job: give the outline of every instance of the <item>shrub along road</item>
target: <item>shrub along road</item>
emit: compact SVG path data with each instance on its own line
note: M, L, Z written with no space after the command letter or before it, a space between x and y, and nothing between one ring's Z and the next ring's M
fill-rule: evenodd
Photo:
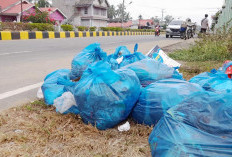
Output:
M109 54L114 52L115 48L123 45L128 47L132 51L135 43L139 43L139 52L147 53L150 49L156 45L159 45L160 47L164 47L183 42L186 42L178 38L170 39L163 38L164 36L157 37L151 36L120 36L118 37L106 37L84 38L60 39L32 40L8 41L0 41L0 111L17 105L21 105L36 99L36 93L44 78L47 74L55 70L65 68L70 68L72 59L75 55L88 45L95 42L99 42L102 46L103 50Z

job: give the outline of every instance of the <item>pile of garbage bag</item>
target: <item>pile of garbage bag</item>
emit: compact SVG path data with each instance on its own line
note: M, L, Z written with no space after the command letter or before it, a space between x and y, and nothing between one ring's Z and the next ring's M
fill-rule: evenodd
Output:
M133 70L125 69L120 69L113 71L108 63L104 62L96 62L98 63L89 66L87 70L88 74L84 74L81 79L78 83L75 88L74 96L82 119L86 124L91 123L92 125L96 125L97 129L104 130L113 127L122 121L127 119L131 111L139 97L141 88L139 80Z
M73 114L80 115L84 123L91 124L101 130L113 128L129 118L140 124L155 126L149 138L149 140L152 156L168 156L172 157L187 156L211 156L215 157L226 156L232 156L232 105L231 101L232 93L232 62L228 61L219 69L197 75L189 81L185 81L182 76L177 70L181 64L171 59L158 47L149 52L147 56L137 51L139 46L136 43L133 54L124 46L119 46L114 53L109 55L101 49L100 44L95 43L88 46L75 56L71 64L71 70L67 69L61 69L53 72L47 75L41 88L43 96L40 89L38 96L44 99L46 104L55 106L58 113L63 114ZM123 126L119 126L119 131L129 131L130 125L127 121ZM150 56L159 56L154 58Z
M172 107L177 105L182 102L185 98L187 98L195 93L199 92L204 91L202 87L201 87L197 84L190 83L186 81L182 80L174 79L167 79L165 80L161 80L151 84L142 90L141 94L139 98L138 102L133 110L132 114L132 118L137 122L140 124L153 125L155 125L166 112L166 111Z
M155 127L151 134L150 133L149 142L151 149L152 157L161 156L179 157L182 156L200 156L219 157L232 156L232 137L231 139L232 131L231 133L232 125L232 106L231 99L232 93L228 93L220 95L213 93L199 92L184 101L178 105L170 109L167 114L163 117Z

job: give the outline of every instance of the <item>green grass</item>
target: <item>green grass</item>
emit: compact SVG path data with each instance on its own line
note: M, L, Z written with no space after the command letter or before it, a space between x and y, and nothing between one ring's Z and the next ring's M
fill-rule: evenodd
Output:
M232 60L232 36L230 32L227 34L218 34L214 35L204 36L199 40L196 41L194 45L193 45L188 49L178 50L173 53L169 54L170 57L176 60L189 61L187 62L208 61L219 61Z

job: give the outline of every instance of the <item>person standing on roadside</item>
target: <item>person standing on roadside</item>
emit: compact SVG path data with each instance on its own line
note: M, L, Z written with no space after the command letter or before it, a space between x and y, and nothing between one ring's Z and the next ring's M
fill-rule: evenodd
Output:
M209 27L208 21L207 17L208 19L208 14L205 14L205 18L203 20L202 18L201 25L201 33L204 33L204 35Z

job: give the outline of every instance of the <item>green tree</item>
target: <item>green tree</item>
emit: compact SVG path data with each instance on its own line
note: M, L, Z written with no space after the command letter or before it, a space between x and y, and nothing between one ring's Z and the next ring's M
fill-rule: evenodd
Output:
M107 13L108 11L108 18L111 20L116 18L116 10L114 5L112 5L108 8Z
M170 15L166 15L168 16L165 16L164 20L165 18L165 24L169 24L174 18Z
M140 14L138 18L140 19L138 20L142 20L143 18L141 14Z
M46 0L39 0L37 4L37 7L41 8L46 7L50 7L50 3Z

